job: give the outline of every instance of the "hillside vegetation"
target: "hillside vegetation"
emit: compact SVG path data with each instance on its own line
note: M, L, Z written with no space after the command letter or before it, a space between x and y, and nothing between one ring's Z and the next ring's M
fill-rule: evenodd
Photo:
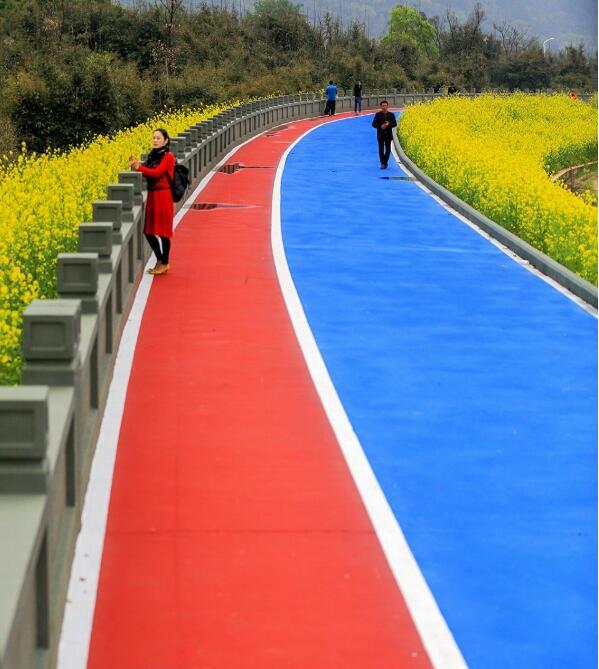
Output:
M350 88L355 79L361 79L367 88L398 87L425 89L453 82L456 86L518 88L561 87L582 89L592 87L595 64L581 49L570 48L546 60L537 42L525 39L520 33L486 34L482 29L484 14L479 7L463 22L454 17L445 26L430 20L435 47L424 51L409 36L395 33L379 40L369 38L364 24L343 25L333 15L325 13L316 21L308 21L300 6L285 0L257 0L252 11L242 15L205 4L190 12L184 0L158 0L127 7L105 0L0 0L0 155L25 143L29 149L40 152L49 147L67 147L98 135L134 125L165 108L221 103L227 100L319 89L331 77L343 88Z

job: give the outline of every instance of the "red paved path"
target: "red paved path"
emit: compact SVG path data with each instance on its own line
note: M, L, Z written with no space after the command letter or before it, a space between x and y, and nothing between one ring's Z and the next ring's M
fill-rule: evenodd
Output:
M318 121L297 122L274 137L260 137L240 149L231 161L274 168L215 175L197 201L248 204L251 208L188 212L175 232L170 274L155 278L139 335L120 436L88 666L92 669L366 669L430 666L315 391L293 331L278 284L270 244L271 198L276 166L289 144Z

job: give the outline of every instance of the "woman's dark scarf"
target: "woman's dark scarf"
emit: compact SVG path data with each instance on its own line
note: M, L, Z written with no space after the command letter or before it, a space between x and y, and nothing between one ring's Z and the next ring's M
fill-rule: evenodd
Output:
M169 146L167 145L157 149L153 148L150 152L145 162L143 163L146 167L153 168L158 166L164 157L169 151ZM146 177L148 186L148 190L154 190L158 179Z
M147 157L146 161L143 163L146 167L153 168L159 165L166 153L170 151L168 145L157 149L155 148L152 149Z

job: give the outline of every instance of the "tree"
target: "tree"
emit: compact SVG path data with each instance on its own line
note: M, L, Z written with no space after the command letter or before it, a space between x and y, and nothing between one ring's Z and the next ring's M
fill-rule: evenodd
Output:
M479 2L474 7L464 23L462 24L454 13L448 9L446 16L448 27L448 31L445 37L443 48L444 52L459 55L470 54L474 52L482 52L485 39L481 26L485 16L484 10Z
M418 53L430 57L434 57L438 56L438 50L436 42L436 32L434 26L429 22L425 16L412 7L406 6L399 6L392 9L390 16L390 27L385 39L388 43L396 43L410 44L415 47Z
M501 24L494 23L493 26L494 30L498 35L504 52L509 56L519 52L526 48L528 41L526 30L521 30L504 20Z
M533 47L513 54L497 68L496 76L499 82L511 91L518 89L523 90L534 90L538 88L545 88L551 85L551 73L543 56L541 49Z
M275 18L284 19L290 15L299 16L301 15L300 5L295 4L289 0L257 0L254 4L254 11L257 16L267 16Z
M257 0L254 5L254 11L249 17L258 41L263 43L266 50L272 60L273 67L285 65L290 61L290 54L309 47L310 40L309 25L300 10L299 6L287 0Z
M166 20L165 24L168 44L172 47L172 36L178 17L184 10L184 0L158 0L158 5L161 6L164 11Z

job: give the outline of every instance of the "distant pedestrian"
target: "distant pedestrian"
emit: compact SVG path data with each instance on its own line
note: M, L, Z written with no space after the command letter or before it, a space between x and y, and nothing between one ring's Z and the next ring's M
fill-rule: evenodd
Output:
M324 115L335 115L336 101L337 93L337 89L332 80L330 80L328 85L325 90L326 100Z
M356 84L355 82L353 93L355 100L354 108L355 114L359 114L361 112L362 102L362 85L359 80Z
M169 258L173 228L174 207L171 191L171 183L174 177L175 157L170 151L170 139L167 131L161 128L154 131L152 138L153 147L145 162L141 164L138 159L131 157L130 162L131 167L145 176L148 184L148 191L146 204L144 234L157 259L156 265L147 271L153 275L165 274L169 268Z
M388 166L388 161L391 153L392 129L397 126L396 118L394 113L389 111L389 103L385 100L380 103L381 110L375 114L371 127L377 128L377 137L381 169L386 169Z
M453 82L448 87L447 91L448 95L453 95L457 93L457 89Z
M575 91L573 90L572 89L569 93L569 98L573 100L577 100L577 95Z

